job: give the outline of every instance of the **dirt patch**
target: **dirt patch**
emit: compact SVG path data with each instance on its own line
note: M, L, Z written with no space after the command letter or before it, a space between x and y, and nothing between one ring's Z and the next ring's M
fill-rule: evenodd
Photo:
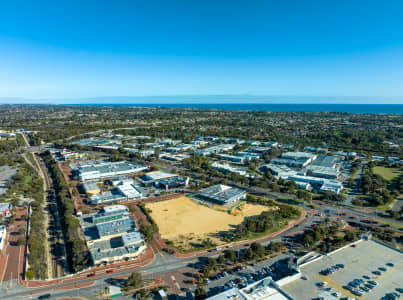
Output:
M219 245L224 243L218 234L220 232L225 232L234 229L235 226L241 224L246 217L258 215L263 212L274 208L264 206L245 203L228 213L210 208L196 203L189 198L185 196L166 201L146 204L147 209L151 210L151 215L157 224L162 238L173 241L175 245L179 246L184 249L188 249L195 243L199 244L204 239L209 238Z

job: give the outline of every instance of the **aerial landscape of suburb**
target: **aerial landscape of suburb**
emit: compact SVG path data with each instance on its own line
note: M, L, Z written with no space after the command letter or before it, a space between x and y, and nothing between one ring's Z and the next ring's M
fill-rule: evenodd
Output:
M20 0L0 2L0 300L205 300L403 300L403 2L351 1L240 1L84 0L80 1Z

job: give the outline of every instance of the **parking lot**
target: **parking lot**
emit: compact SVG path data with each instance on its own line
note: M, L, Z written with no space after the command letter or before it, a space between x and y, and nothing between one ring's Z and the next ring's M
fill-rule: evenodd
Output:
M301 267L302 278L288 284L282 287L286 292L297 299L313 299L323 297L323 299L339 299L343 297L349 297L349 299L380 299L389 293L396 292L396 288L403 288L403 255L399 252L370 240L357 243L355 247L347 247L331 255ZM363 292L362 296L355 295L343 287L356 279L364 281L359 286L363 287L370 281L375 281L377 284L367 292ZM336 265L341 265L345 266L328 275L321 275L320 271L324 270ZM326 282L324 286L319 285L324 282ZM382 272L379 268L386 270Z
M249 265L230 272L220 272L218 278L215 276L211 276L208 282L208 288L209 296L216 294L222 290L237 286L241 288L256 281L268 276L271 276L269 267L274 263L280 260L288 258L290 256L287 254L281 254L273 258L257 263L253 265Z

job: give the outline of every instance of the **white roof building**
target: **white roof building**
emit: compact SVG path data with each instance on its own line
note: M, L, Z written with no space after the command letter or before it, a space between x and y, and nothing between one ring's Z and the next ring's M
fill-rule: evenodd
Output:
M125 183L117 186L118 190L128 199L137 199L142 198L142 194L133 184L129 183Z
M270 279L263 279L244 288L243 289L233 288L211 297L207 298L209 300L286 300L290 299L283 294L285 292L271 286L274 285Z
M152 181L153 182L167 178L176 176L178 175L170 173L159 171L153 171L155 172L150 172L146 174L143 176L144 180L148 182Z
M114 176L122 175L126 174L137 173L145 170L149 167L124 161L116 162L106 162L92 161L88 161L87 164L83 164L78 166L78 176L80 181L84 181L93 179L97 179Z
M228 164L221 164L217 162L216 162L212 164L212 167L215 169L224 171L229 172L236 173L242 176L244 176L247 174L245 170L237 167L232 166Z

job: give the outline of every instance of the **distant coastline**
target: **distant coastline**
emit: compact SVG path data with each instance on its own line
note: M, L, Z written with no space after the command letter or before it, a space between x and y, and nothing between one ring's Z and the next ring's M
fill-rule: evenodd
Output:
M304 104L300 103L296 104L288 103L281 104L275 103L232 103L157 103L123 103L119 104L113 103L77 103L69 105L96 106L111 106L134 107L150 107L173 108L183 108L206 109L238 110L241 111L262 111L285 112L334 112L347 113L370 114L403 114L403 104Z

